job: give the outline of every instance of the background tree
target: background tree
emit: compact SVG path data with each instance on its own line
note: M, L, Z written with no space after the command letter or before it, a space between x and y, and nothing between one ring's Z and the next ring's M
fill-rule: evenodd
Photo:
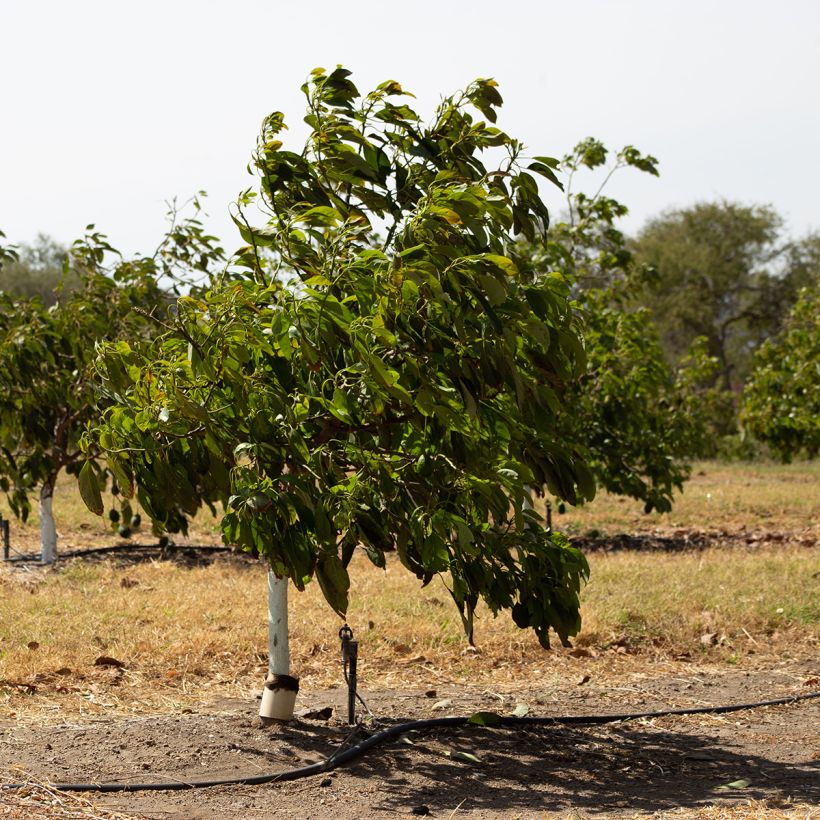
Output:
M783 220L770 208L722 201L715 203L702 203L669 212L649 222L634 241L633 250L637 260L656 269L655 287L647 294L646 304L652 308L664 347L672 362L680 361L696 337L706 337L709 353L718 359L720 385L727 391L739 391L750 371L752 356L761 343L777 332L794 301L798 288L806 284L807 269L818 260L810 254L817 241L809 237L803 243L789 244L782 237Z
M9 293L0 293L0 443L0 488L7 494L13 513L25 520L30 510L30 494L39 491L42 561L53 562L57 556L57 536L52 510L53 489L62 470L80 476L80 490L88 497L90 468L80 473L81 463L97 460L99 450L93 447L81 453L79 443L84 430L115 398L101 390L95 372L96 342L149 338L160 326L169 304L169 293L158 286L159 277L177 277L179 266L188 262L180 248L194 249L198 260L208 248L198 220L190 219L174 225L155 256L126 260L117 253L100 233L92 233L72 246L67 266L74 284L50 309L38 298L15 300ZM127 535L129 520L123 520L121 534ZM217 258L221 252L210 246L210 253ZM131 507L124 505L127 519Z
M261 195L243 194L235 219L246 242L228 273L200 298L180 297L171 332L149 345L108 344L100 368L108 391L118 397L93 441L108 450L110 467L135 491L160 528L172 506L195 512L204 478L220 481L229 506L221 524L225 541L265 556L274 587L286 576L299 590L315 575L332 609L343 615L348 604L348 564L359 547L380 567L390 549L423 583L443 574L471 637L475 607L482 597L494 612L506 607L520 627L532 627L545 646L552 628L564 642L579 629L578 593L588 565L563 537L544 531L535 512L523 510L530 488L574 501L594 495L594 480L573 442L560 441L554 426L566 386L583 367L583 350L563 279L538 276L514 239L544 237L548 216L530 170L553 180L555 159L523 157L523 145L493 125L502 98L491 80L481 80L442 102L429 126L406 104L391 101L405 92L392 80L362 96L342 68L329 73L317 69L305 87L311 133L301 153L285 150L279 137L285 123L278 112L265 119L254 162L261 179ZM254 228L247 206L258 201L267 222ZM503 161L487 168L481 154L489 149ZM471 105L490 122L475 119Z
M789 322L788 317L802 290L806 288L811 290L820 287L820 232L812 231L802 238L787 244L785 251L785 262L782 276L785 281L783 289L786 298L783 303L788 305L788 309L784 311L781 323L778 328L779 333Z
M814 287L802 289L780 335L764 343L755 355L753 373L744 390L741 419L746 431L765 443L786 462L801 453L813 458L820 450L820 288Z
M57 301L59 288L68 293L79 284L70 270L64 271L64 264L68 258L67 249L45 234L39 234L33 243L19 245L17 258L8 260L0 269L0 290L18 299L29 299L37 296L47 308Z

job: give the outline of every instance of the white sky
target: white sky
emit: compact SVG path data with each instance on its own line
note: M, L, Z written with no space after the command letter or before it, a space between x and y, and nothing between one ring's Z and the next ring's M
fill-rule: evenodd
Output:
M604 0L520 2L370 1L143 0L136 2L73 0L0 0L0 227L12 241L29 241L41 230L68 244L92 221L124 252L152 251L163 231L166 200L208 190L209 226L230 249L241 243L228 217L228 204L252 181L245 171L261 119L273 109L285 112L292 147L301 147L303 103L299 87L312 67L345 64L361 91L390 78L417 94L413 106L426 118L441 95L457 90L479 75L496 77L505 100L498 125L525 142L534 154L561 155L584 136L597 136L613 149L630 143L660 158L661 179L625 170L608 190L632 209L626 227L632 231L662 209L720 197L775 206L796 236L820 225L816 203L820 186L820 3L815 0Z

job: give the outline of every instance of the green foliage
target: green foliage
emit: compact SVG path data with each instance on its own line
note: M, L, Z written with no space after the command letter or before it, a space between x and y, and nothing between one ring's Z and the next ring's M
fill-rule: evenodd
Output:
M645 501L645 512L671 510L675 490L681 490L689 474L689 461L704 449L705 418L702 387L704 375L713 370L713 361L700 349L695 350L689 362L676 373L666 364L648 310L628 308L619 296L624 286L614 286L606 291L595 289L585 292L583 302L586 318L584 336L589 358L589 373L577 382L568 405L572 409L561 417L561 430L568 439L583 443L588 447L590 463L598 480L609 492L628 496Z
M755 356L753 373L744 390L741 419L746 431L765 443L786 462L802 453L813 458L820 450L820 289L816 286L801 291L780 335L763 343Z
M666 353L672 363L680 360L696 337L706 337L709 353L719 361L719 379L723 389L738 391L749 374L754 349L778 331L801 287L820 271L817 237L810 237L793 244L782 240L782 218L770 208L725 202L701 203L667 213L649 222L637 237L633 249L639 261L655 268L654 288L647 293L646 304L653 310Z
M545 248L533 251L533 263L546 274L556 270L574 285L577 309L584 323L584 341L588 359L588 370L573 382L557 420L562 438L584 446L597 479L609 492L627 495L645 501L646 510L670 510L675 489L680 489L688 474L688 460L704 448L703 382L714 366L701 346L695 347L689 360L675 373L665 361L650 311L640 305L650 273L636 263L616 222L628 212L623 204L603 194L607 180L620 168L633 167L656 176L656 160L627 145L607 169L608 151L598 140L586 139L562 160L561 168L568 173L567 219L552 226ZM606 169L604 179L594 196L571 190L579 169Z
M342 67L329 73L317 68L305 86L311 132L300 154L284 148L279 136L286 125L278 112L265 119L254 160L262 191L242 194L234 217L246 244L207 293L179 298L172 330L151 345L107 344L99 368L107 390L117 398L96 435L124 492L132 486L158 529L172 529L175 508L192 515L208 497L222 496L228 508L222 522L224 541L264 556L278 576L288 576L300 590L315 574L331 607L342 614L348 603L347 563L359 547L380 567L389 549L423 582L444 574L470 637L475 606L482 597L493 611L510 608L517 624L533 628L545 646L552 627L564 642L579 629L578 592L588 570L584 557L560 536L546 533L534 512L523 508L531 488L576 502L594 496L594 480L576 445L555 435L565 390L584 369L584 350L562 276L540 277L514 237L543 242L549 219L533 173L554 182L556 160L537 156L523 169L521 143L471 113L471 105L493 124L501 98L493 80L481 80L440 104L429 126L400 98L409 96L392 80L361 96ZM252 204L265 215L263 227L253 227ZM502 157L499 166L484 166L486 156Z
M5 240L6 236L4 232L0 231L0 272L2 272L4 268L7 269L9 265L15 263L19 258L19 250L17 246L4 244L6 243L1 240Z
M78 443L86 424L95 417L100 401L94 381L94 340L143 335L148 321L133 308L153 309L163 300L148 260L118 263L111 273L103 267L103 257L112 250L100 234L92 233L72 247L72 256L79 286L55 305L46 309L38 299L15 301L7 294L0 294L0 381L5 386L0 396L0 488L8 494L12 512L25 519L30 508L29 492L46 484L52 487L60 471L83 460ZM89 475L89 465L80 472L81 489L87 501L93 501L99 492L96 472Z
M39 298L16 300L8 293L0 293L0 449L0 489L7 494L12 512L25 520L30 512L30 494L39 487L49 496L62 469L77 477L82 498L94 512L103 512L101 492L108 480L96 446L79 447L84 431L116 397L102 390L96 376L96 343L137 344L156 333L171 301L157 281L179 262L169 247L170 237L191 236L191 244L203 243L200 223L193 217L176 225L155 256L126 260L94 229L71 247L65 266L73 276L73 287L60 293L59 300L47 309ZM222 256L218 248L211 245L211 262ZM9 250L0 252L0 261L9 262Z

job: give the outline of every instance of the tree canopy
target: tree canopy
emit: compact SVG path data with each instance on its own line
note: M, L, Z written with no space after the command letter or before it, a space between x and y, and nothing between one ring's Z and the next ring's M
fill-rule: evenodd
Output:
M47 308L39 297L16 299L9 293L0 292L0 454L0 489L7 494L12 512L25 521L31 508L31 492L39 491L44 560L53 561L56 556L56 536L51 515L51 496L60 471L79 474L81 491L87 496L92 463L100 456L96 445L79 449L84 432L113 400L100 386L95 368L96 343L147 339L159 329L173 295L159 285L161 276L169 283L177 277L180 266L191 265L185 254L209 248L198 220L190 218L174 224L155 255L125 260L92 225L86 237L72 244L65 265L73 287L55 293L56 302ZM0 256L3 270L17 261L8 248ZM106 477L99 468L93 481L104 483Z
M764 343L755 355L753 373L744 390L741 419L746 431L767 444L785 462L802 453L810 457L815 457L820 450L820 287L802 289L781 333Z
M205 294L179 298L169 332L151 344L106 344L99 370L107 391L116 399L88 446L101 446L126 491L134 490L158 527L167 527L177 507L190 514L216 489L229 503L222 524L224 540L264 556L277 575L289 577L300 590L315 575L330 606L344 614L348 601L348 562L359 547L380 567L389 549L424 582L443 574L471 636L474 612L482 597L494 612L504 607L547 646L551 627L564 642L579 629L578 592L588 570L584 557L561 536L548 532L525 502L531 492L549 492L573 502L594 496L594 479L575 443L563 440L555 427L566 389L584 368L586 358L563 276L540 276L516 237L543 242L549 222L534 174L556 184L555 158L525 155L524 146L494 125L501 97L493 80L479 80L441 103L429 125L402 99L410 96L393 80L361 95L345 69L315 70L305 86L311 134L299 153L282 145L283 114L266 117L253 161L261 191L243 193L234 218L246 244ZM250 208L258 205L264 223L256 227Z
M680 490L689 473L689 461L705 449L704 386L715 365L700 344L695 344L686 360L675 370L666 362L650 309L644 306L649 273L635 259L617 221L627 214L626 206L606 194L606 183L615 172L628 167L657 176L657 160L628 145L612 157L602 142L588 137L561 161L561 169L568 176L566 217L551 226L547 243L539 247L531 246L534 264L546 275L557 271L571 284L579 319L582 323L588 367L572 384L556 421L562 438L583 447L599 484L611 492L643 500L646 511L671 509L674 492ZM582 169L600 172L603 179L594 195L576 189L576 173Z
M719 380L724 389L738 391L750 373L754 351L779 330L799 290L819 274L816 236L790 243L783 237L783 219L771 208L723 201L698 203L689 207L670 211L650 221L634 240L633 249L638 261L655 269L655 286L647 295L646 304L653 310L665 349L673 362L682 359L695 337L706 338L709 353L719 361Z

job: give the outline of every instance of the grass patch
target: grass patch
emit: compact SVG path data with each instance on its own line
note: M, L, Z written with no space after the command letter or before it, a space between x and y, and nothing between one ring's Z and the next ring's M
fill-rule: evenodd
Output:
M266 578L262 564L222 557L209 566L188 567L160 560L130 565L107 561L67 560L48 570L7 565L0 567L0 705L6 711L135 712L174 709L222 695L248 698L259 689L266 667ZM787 533L778 543L727 540L700 551L591 553L592 580L582 595L583 629L571 654L601 665L681 660L750 665L817 654L819 610L817 551L803 535L816 532L817 466L700 465L679 507L672 515L634 518L637 505L608 496L555 520L569 529L634 532L653 527L696 527L708 523L710 531L735 532L739 527ZM479 610L476 653L466 646L458 614L441 579L424 588L393 559L383 572L358 555L351 566L353 592L349 620L361 645L361 676L368 686L427 686L437 681L486 683L498 686L536 681L545 687L572 662L563 648L544 653L533 636L516 628L508 617ZM293 667L307 689L341 684L337 619L323 602L317 584L311 584L305 593L290 596ZM70 484L62 487L56 505L64 543L89 546L112 544L112 536L100 519L85 513ZM191 533L194 543L215 543L214 521L202 520ZM36 520L23 529L14 526L12 543L36 543ZM102 656L116 659L124 666L97 665ZM712 515L705 498L719 498Z
M140 711L221 694L248 697L259 687L266 667L265 575L260 566L226 562L190 569L156 562L120 570L110 562L88 565L76 561L36 579L3 576L4 621L0 629L0 678L18 686L0 685L0 697L19 706L29 684L40 699L67 698L86 709L107 708ZM584 627L574 644L601 658L610 653L734 663L754 655L791 657L816 651L818 607L815 554L803 547L758 551L716 548L697 553L646 556L627 553L592 556L592 579L583 596ZM513 671L518 682L538 679L565 656L565 649L545 653L531 634L517 629L505 614L496 618L482 609L477 623L478 654L467 649L458 617L441 580L420 591L417 581L392 560L384 573L358 557L353 564L354 590L349 619L361 644L362 672L370 686L422 685L432 677L454 681L507 682ZM294 667L308 688L339 684L337 620L322 601L316 585L291 597L291 635ZM123 669L94 665L99 656L111 656L124 664Z
M817 533L820 499L820 460L787 465L772 463L730 463L700 462L693 465L692 476L676 499L672 512L643 514L643 503L628 498L602 493L590 504L577 508L567 507L566 515L554 514L554 526L573 534L582 534L594 529L604 534L632 533L657 529L689 528L712 531L764 530L797 532L810 529Z

